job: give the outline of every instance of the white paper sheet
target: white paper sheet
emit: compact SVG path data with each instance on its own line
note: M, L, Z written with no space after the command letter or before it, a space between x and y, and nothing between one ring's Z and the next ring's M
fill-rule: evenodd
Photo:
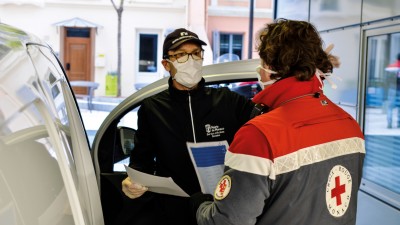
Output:
M229 146L228 141L217 141L215 142L187 143L187 147L195 169L201 188L202 192L208 194L214 194L215 189L218 182L222 176L224 172L224 160L226 152Z
M125 165L125 168L128 175L132 181L133 181L149 188L149 191L157 193L166 194L184 197L189 197L189 195L185 192L175 183L171 177L165 178L167 177L161 177L148 174L135 170Z

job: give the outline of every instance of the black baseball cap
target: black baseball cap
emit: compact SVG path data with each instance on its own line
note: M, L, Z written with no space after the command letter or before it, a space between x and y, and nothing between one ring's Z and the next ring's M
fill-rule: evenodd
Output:
M176 48L182 44L188 41L190 41L196 43L200 45L207 45L205 42L199 39L198 35L193 32L190 31L183 28L180 28L175 30L166 36L163 46L163 59L168 58L168 51Z

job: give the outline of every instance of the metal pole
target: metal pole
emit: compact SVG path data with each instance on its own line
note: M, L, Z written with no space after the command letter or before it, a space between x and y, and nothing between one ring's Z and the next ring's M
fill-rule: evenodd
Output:
M250 0L250 7L249 24L249 39L248 44L249 42L248 49L248 59L252 59L253 44L253 28L254 10L254 0Z

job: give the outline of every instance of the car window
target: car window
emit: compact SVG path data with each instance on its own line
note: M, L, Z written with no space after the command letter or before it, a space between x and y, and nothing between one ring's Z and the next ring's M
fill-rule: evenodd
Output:
M94 220L91 216L93 208L92 204L98 200L94 194L97 190L95 178L90 181L87 180L94 176L87 176L93 174L93 168L85 166L91 164L91 157L89 151L88 143L72 93L59 62L52 52L48 47L37 45L28 46L31 59L34 63L38 78L38 84L44 94L43 100L49 112L49 118L46 118L48 122L53 124L52 129L54 137L53 143L55 151L54 157L58 162L59 166L69 171L69 173L63 173L63 182L66 187L73 185L73 189L67 191L69 196L69 201L73 202L73 207L82 209L71 209L76 211L78 215L82 217L86 220Z
M9 60L18 64L8 64L2 61L0 71L2 71L2 84L0 88L0 166L0 190L1 196L0 207L3 215L10 214L8 224L28 224L35 220L46 225L55 218L68 224L74 224L73 214L67 212L72 210L63 178L63 173L58 163L59 154L56 143L65 137L54 132L55 122L61 124L61 120L53 120L57 118L49 111L49 102L43 92L42 84L36 75L36 69L32 63L31 59L39 61L43 58L37 47L29 47L28 51L32 54L30 59L24 50L19 54L5 56L2 60ZM51 72L46 65L46 73ZM31 220L21 222L21 221L27 218Z
M238 82L221 82L214 84L209 84L208 86L217 88L222 87L226 87L233 91L246 97L249 99L252 99L256 93L257 94L260 90L261 92L261 88L257 81L242 81Z

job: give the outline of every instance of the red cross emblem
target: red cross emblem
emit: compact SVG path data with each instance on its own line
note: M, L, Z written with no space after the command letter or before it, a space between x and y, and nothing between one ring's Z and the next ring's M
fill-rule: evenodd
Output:
M219 185L220 190L218 191L221 193L223 193L224 192L227 185L226 184L226 180L223 180Z
M341 165L335 165L331 170L328 177L325 194L326 199L327 209L331 215L335 217L339 217L343 216L346 212L350 204L352 189L352 179L351 174L347 168Z
M345 184L340 185L340 178L341 177L337 176L335 178L335 186L331 191L331 198L336 198L336 205L338 206L342 204L341 194L345 193Z
M217 186L216 187L214 194L214 198L217 200L221 200L223 199L229 194L231 186L231 177L230 179L229 175L224 175L220 180Z

